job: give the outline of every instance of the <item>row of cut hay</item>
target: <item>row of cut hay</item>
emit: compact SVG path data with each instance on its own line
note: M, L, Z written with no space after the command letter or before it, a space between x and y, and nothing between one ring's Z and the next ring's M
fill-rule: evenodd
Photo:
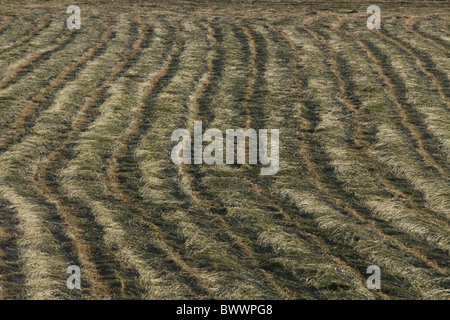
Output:
M43 121L34 128L33 133L23 143L14 145L0 156L1 168L0 194L10 203L22 233L17 242L25 276L26 298L70 298L71 294L65 285L66 274L65 270L71 262L66 247L68 240L64 233L63 223L53 215L54 208L40 198L37 190L29 186L30 178L27 174L31 171L31 167L41 156L45 156L45 152L51 143L56 143L51 135L54 131L48 129L54 126L52 119L48 122ZM88 38L87 45L95 41L96 33L92 33ZM79 44L81 50L87 50L83 47L86 43ZM67 116L62 111L61 117ZM56 127L56 131L60 128Z
M20 71L23 75L27 70L32 71L33 68L40 56L45 54L45 52L53 48L60 43L62 44L64 40L69 37L71 33L65 32L68 28L60 22L57 18L49 21L48 27L42 30L19 47L1 54L0 68L0 76L1 80L0 85L2 89L17 76Z
M0 24L0 35L2 35L15 23L13 22L17 20L17 18L13 16L8 16L3 19L2 20ZM4 39L2 38L1 38L2 40Z
M15 36L12 36L11 42L7 43L0 47L0 54L3 54L8 51L12 50L25 44L35 37L39 32L49 27L51 20L51 15L45 15L47 16L37 18L39 19L32 21L29 20L36 18L35 16L24 19L17 22L20 31L14 30ZM19 36L21 32L24 36ZM7 37L3 39L6 39L10 40Z
M231 227L234 233L240 237L247 247L253 250L252 256L265 273L271 276L280 289L287 288L285 293L286 297L300 297L304 298L320 295L316 290L323 271L314 274L297 259L303 257L299 252L312 254L316 247L303 244L305 235L295 230L298 226L290 224L289 231L283 229L288 222L278 220L280 214L255 189L253 178L248 177L249 171L237 168L217 167L213 166L197 173L199 177L206 176L201 181L196 183L196 187L203 191L205 198L220 212L226 212L224 219ZM267 49L266 39L243 23L241 22L238 28L234 28L235 34L240 40L242 44L242 49L245 54L242 62L249 65L249 71L241 70L250 74L244 89L236 92L226 100L221 95L214 97L210 103L212 106L219 105L224 107L218 108L213 108L213 123L209 126L215 128L219 126L224 133L226 128L246 128L258 126L264 117L259 107L261 95L265 92L264 75L266 71ZM230 196L220 191L221 187L225 193L230 189L234 191L230 201ZM330 297L334 294L326 292L323 297ZM269 223L279 223L279 225L269 227ZM289 245L281 246L284 239ZM274 261L268 265L263 261ZM227 180L231 180L230 186L227 186ZM305 280L306 275L310 276L309 281ZM280 271L285 267L287 273ZM254 234L249 239L247 234ZM252 118L252 114L258 116Z
M14 215L14 212L9 208L10 204L2 199L0 202L0 299L22 299L24 296L24 276L22 272L20 258L18 250L17 240L20 235L20 232L17 227L18 226L18 222Z
M405 46L409 47L422 61L428 72L433 74L436 78L435 81L437 81L444 87L442 91L446 92L447 100L449 95L448 89L449 75L449 68L447 63L450 58L450 49L444 50L441 48L437 48L435 42L429 40L430 39L418 34L416 29L419 29L413 24L412 26L411 18L405 21L400 19L395 19L391 27L398 27L399 38L398 39ZM424 22L424 27L422 28L424 32L443 32L439 28L439 21L432 20L430 21L425 18L420 22ZM389 26L389 29L394 33L394 29ZM414 39L417 39L421 41L415 41ZM440 66L436 65L440 62Z
M2 30L0 34L0 47L8 47L17 41L26 34L31 32L32 29L36 27L36 17L31 17L25 18L24 16L15 18L11 24L4 27L6 28ZM6 58L10 55L20 55L21 50L12 50L10 51L6 51L0 54L0 57L5 57ZM51 16L47 16L46 22L48 23L48 27L40 31L42 32L47 32L51 24L52 19ZM40 36L38 34L34 37L29 39L29 41L22 44L24 48L28 46L30 41L35 41L35 38ZM1 71L3 74L8 65L7 64L3 65L3 60L0 61L3 67Z
M372 163L374 168L378 168L373 171L383 183L394 195L400 199L404 199L408 201L408 205L411 205L413 209L418 211L429 219L443 225L448 225L448 219L438 213L434 212L428 207L424 206L423 194L418 190L406 179L387 167L375 157L369 157L366 158ZM357 85L353 82L359 79L351 79L348 65L342 65L342 60L340 64L344 75L347 75L343 79L346 84L349 99L359 107L352 113L357 116L354 121L357 127L367 129L358 129L357 135L360 136L362 132L364 136L363 140L364 152L367 153L366 151L368 146L376 143L374 126L371 128L362 121L361 116L365 109L359 108L364 97L363 95L359 96L352 94L352 88ZM349 17L342 17L332 28L337 28L343 24L344 22L349 20ZM362 140L358 139L360 144Z
M345 37L351 41L352 41L356 44L355 45L359 46L363 53L367 54L368 55L364 57L369 60L370 64L371 64L375 63L373 59L378 62L373 66L379 69L380 71L380 67L381 63L377 58L376 60L373 52L374 48L372 45L370 50L365 44L354 37L355 36L348 32L345 32ZM405 129L397 119L398 119L398 114L397 116L394 112L392 117L401 132L405 132ZM412 152L413 151L415 147L413 143L410 148ZM363 98L363 96L360 96L356 98ZM392 113L392 108L388 110ZM337 23L336 25L341 25L341 23ZM408 142L408 139L405 139L405 142ZM379 79L376 77L371 79ZM380 80L376 80L374 81L378 81ZM387 103L386 101L385 106ZM405 133L408 134L408 132ZM438 179L441 180L443 179Z
M448 55L450 52L449 45L450 39L449 35L445 30L441 29L442 23L442 19L438 17L434 16L430 16L425 19L421 19L410 17L405 25L406 28L415 35L422 38L426 41L437 47L442 51Z
M20 78L26 76L27 73L32 73L34 69L42 62L49 58L55 52L59 50L63 50L66 45L75 38L76 33L69 33L60 38L56 43L42 50L40 50L25 58L15 63L8 69L7 73L0 83L0 88L3 89L8 86L20 80Z
M348 32L345 32L345 39L357 45L359 57L359 61L366 60L365 64L368 68L363 74L360 66L351 67L359 72L353 79L357 85L361 88L356 96L367 106L367 110L364 114L365 121L371 121L366 126L376 127L374 134L376 141L369 149L370 153L383 163L395 174L409 181L415 189L422 193L427 206L438 213L442 219L448 219L449 191L448 181L439 174L422 162L423 158L419 155L415 148L417 146L410 138L404 127L399 124L397 112L381 86L378 72L373 71L383 67L378 64L374 65L374 53L367 48L367 46ZM373 73L372 77L366 78ZM343 45L346 40L342 40Z
M221 236L208 234L215 228L215 222L205 216L201 207L194 203L184 185L177 185L176 181L170 182L168 187L180 189L170 192L174 195L156 195L157 203L154 209L155 213L161 216L158 222L166 226L163 230L170 230L172 225L176 225L174 232L182 235L178 245L184 257L196 265L208 268L202 275L211 283L211 289L217 297L230 294L226 286L233 287L235 282L228 279L223 279L224 268L234 267L236 270L242 268L233 253L234 251L231 244ZM209 39L209 50L206 56L200 56L194 51L181 62L184 70L192 70L184 75L180 74L173 78L169 87L153 102L155 109L152 115L155 121L151 124L152 130L147 135L154 135L160 133L161 141L154 153L156 159L152 160L148 158L149 144L156 139L144 137L136 152L138 159L142 156L147 157L142 170L142 163L140 166L144 180L152 179L154 182L156 177L147 174L147 167L151 161L158 161L162 165L152 166L153 170L149 174L154 174L158 171L171 170L170 176L176 174L170 159L170 151L172 143L170 139L171 131L185 126L186 110L183 105L195 103L196 94L203 89L203 85L211 77L211 64L217 54L217 48ZM205 40L205 29L189 20L185 27L194 39L200 37ZM164 128L164 124L171 110L176 112L177 117L169 128ZM149 190L153 184L145 184L141 190L144 201L148 201L147 191L159 192L157 190ZM196 77L185 83L186 74L192 74ZM194 72L196 64L202 65L201 73ZM172 201L180 201L180 205L172 207ZM162 197L166 198L169 205L165 206ZM214 252L221 248L225 248L226 252ZM255 292L261 289L245 288ZM190 210L182 209L191 204ZM176 241L173 237L174 233L167 235ZM198 217L199 213L204 217ZM203 47L204 51L208 47ZM184 219L182 215L187 215ZM242 286L247 287L247 283Z
M275 178L278 182L280 174L285 180L288 173L298 180L303 178L292 167L292 162L296 163L300 162L302 166L306 167L306 179L313 179L321 193L325 191L322 180L326 178L318 176L319 168L313 165L312 144L316 143L307 135L313 128L313 118L303 118L299 119L303 128L299 128L296 122L295 107L300 101L299 96L310 97L313 92L305 92L305 88L311 80L316 86L317 78L304 78L310 75L304 67L299 64L299 58L292 55L292 50L298 51L297 44L288 32L281 30L275 26L265 32L272 43L267 47L272 48L273 62L273 67L267 69L280 71L267 73L268 91L265 96L269 98L263 101L265 117L265 127L279 127L282 131L280 165L280 171ZM363 268L365 257L350 246L341 243L339 250L329 250L337 264L340 271L352 274L353 282L330 282L329 290L340 288L343 296L351 296L351 288L356 287L359 295L371 296L364 286L364 279L361 275ZM334 239L330 239L322 230L305 215L299 216L299 210L292 204L286 205L286 199L272 194L273 190L269 187L272 183L264 177L260 177L259 184L266 190L266 194L280 204L285 212L289 212L292 220L298 225L307 225L307 231L313 234L315 239L320 238L324 239L322 247L333 243ZM311 61L309 65L318 70L321 74L325 72L326 67L315 61ZM326 201L334 202L333 195L329 190L326 194ZM300 140L300 152L301 158L297 157L299 144L296 140L297 136ZM304 110L305 114L309 112L313 112L311 104L307 103L309 111ZM338 276L334 268L334 276ZM328 256L330 265L332 259ZM296 133L300 129L302 133ZM313 52L313 56L318 54Z
M282 290L286 287L284 297L309 298L337 298L345 296L345 293L337 292L337 288L355 290L354 297L366 297L368 292L362 293L360 284L353 274L349 274L322 252L319 246L306 237L304 230L297 230L299 226L280 219L278 210L270 206L254 189L253 174L259 175L259 169L225 165L221 166L200 166L197 175L196 188L203 193L203 197L217 210L222 211L223 220L251 252L254 263L272 278L274 283ZM213 121L209 124L209 128L218 128L223 132L230 128L248 128L263 129L258 125L264 122L265 116L259 106L264 103L264 98L267 90L265 80L266 73L284 72L279 65L274 64L276 43L269 40L262 30L255 31L252 23L243 22L239 24L240 32L235 33L235 37L244 37L246 44L242 45L243 54L249 56L240 63L247 63L250 70L240 69L242 79L247 72L248 84L239 91L229 86L229 95L214 94L209 105L200 105L200 109L212 107ZM239 116L242 112L248 113L245 117Z
M212 69L230 66L229 73L224 74L224 78L236 75L236 61L240 60L239 51L227 49L233 44L227 34L219 31L222 27L214 26L215 32L211 36L211 29L208 38L209 53L205 56L200 56L194 51L179 62L183 65L180 70L186 70L185 74L178 73L172 80L169 86L151 104L153 108L151 128L143 137L135 153L142 176L142 183L140 187L140 193L144 201L152 212L155 222L168 232L167 237L177 245L183 258L197 268L201 267L205 276L212 285L211 290L216 298L266 298L279 296L261 277L260 273L255 274L248 257L234 240L217 216L209 213L193 194L191 187L191 175L187 171L190 166L177 166L172 163L170 155L174 143L170 141L172 131L179 128L189 128L192 124L191 113L200 93L211 79ZM191 21L184 26L191 36L185 41L192 41L200 37L205 38L205 30ZM195 66L199 64L203 67L199 70ZM220 43L218 48L213 39ZM167 118L172 119L168 124Z
M112 91L108 90L118 78L121 83L122 90L129 86L131 91L125 97L119 98L130 106L137 100L131 93L137 88L139 81L144 82L147 78L143 75L139 75L139 67L146 71L152 64L146 64L145 59L153 54L159 57L162 44L161 24L158 29L157 40L153 36L153 27L149 28L142 17L138 17L138 38L132 37L127 45L121 47L132 47L132 51L126 55L120 54L123 58L111 71L105 81L94 90L73 123L69 137L72 141L78 139L80 132L85 131L87 126L93 122L100 111L98 109L99 105L107 99L111 99ZM113 248L110 241L105 244L104 237L105 233L104 226L92 222L95 218L89 205L72 197L68 199L64 196L64 201L68 203L74 203L81 213L79 218L83 220L83 227L88 234L87 242L91 238L91 245L95 246L96 250L95 258L101 270L110 279L105 279L114 296L139 298L144 290L137 279L139 275L135 268L125 261L118 260L116 255L114 259ZM72 157L74 144L68 142L63 153L58 155L59 150L55 154L60 167L65 165L70 157ZM58 179L58 190L63 193L65 186L60 184L62 179ZM150 51L149 45L154 41L158 42ZM145 57L139 57L143 50L147 52ZM117 280L121 282L117 288ZM111 201L116 202L112 197ZM154 20L148 18L144 20Z
M423 216L427 219L429 219L441 225L446 229L448 226L448 221L446 220L438 219L434 217L427 213ZM409 70L407 66L404 66L406 67L400 69L400 72L408 72ZM351 92L351 88L349 88L348 94L350 95L348 96L347 97L347 104L350 99ZM408 81L407 89L411 89L411 91L416 88L410 88L409 83ZM341 65L343 61L343 63L347 68L346 63L347 62L341 60ZM407 96L408 94L409 96L410 91L406 91ZM366 148L363 148L362 151L366 151ZM355 109L356 105L351 108ZM411 75L411 78L415 77L413 76L415 75ZM334 32L330 32L331 36L333 33ZM378 178L378 175L376 175L375 178ZM398 192L394 191L394 195L395 194ZM335 41L337 41L339 40L333 39ZM375 167L379 167L377 164ZM413 68L413 66L409 67L412 68ZM442 111L442 108L439 110ZM395 55L391 55L391 57L393 56ZM360 104L359 100L358 103L359 104ZM369 160L373 160L371 159L369 158ZM384 180L383 178L380 180ZM408 206L411 204L407 204ZM344 80L347 81L347 80L348 79ZM415 94L410 94L413 95ZM338 42L334 42L336 43ZM400 61L399 63L401 63ZM416 81L418 81L417 79ZM406 90L406 88L404 89ZM359 119L358 121L360 121ZM349 176L351 176L350 174ZM327 36L328 38L328 35ZM345 70L344 71L345 73ZM347 73L348 75L348 72ZM383 182L384 184L384 181ZM389 191L389 188L388 189Z
M50 57L53 52L63 49L69 42L75 38L75 33L67 34L58 40L57 43L41 51L39 51L14 65L9 69L7 75L1 80L0 85L0 89L3 89L8 86L15 82L19 81L21 77L25 76L28 73L33 72L33 69L41 62ZM34 62L39 61L38 64Z
M188 37L192 36L194 30L195 38L191 44L199 47L197 51L187 49L181 59L173 55L166 62L161 72L158 74L159 78L154 78L151 86L146 89L145 97L137 108L134 118L122 136L118 145L114 150L106 170L107 174L106 184L116 199L122 202L142 216L152 232L152 236L170 260L181 270L177 271L184 276L199 297L207 296L211 297L213 293L210 289L213 285L201 270L187 263L179 253L179 247L174 247L157 224L152 222L151 216L146 207L142 202L142 198L139 193L139 178L142 174L138 169L134 154L140 140L152 124L153 108L149 108L152 100L165 90L177 70L175 66L192 61L190 56L198 56L198 61L192 65L193 69L202 64L202 71L205 59L202 51L207 49L202 30L198 28L189 28ZM194 73L196 82L200 77L201 73ZM184 72L182 68L179 72Z
M425 165L431 168L444 177L448 175L446 168L444 168L440 161L436 160L428 148L427 142L424 138L422 133L418 126L411 117L411 113L415 111L409 102L406 101L405 94L406 89L400 79L389 66L388 60L385 54L379 50L370 40L372 34L366 33L362 33L361 39L354 36L361 33L361 28L356 27L356 31L354 28L351 32L341 29L357 43L371 61L378 77L376 79L382 83L385 92L393 109L396 113L396 118L399 126L407 133L409 140L413 142L413 146Z
M403 179L393 175L384 169L384 165L368 154L367 149L373 142L370 133L370 129L363 125L361 117L361 101L352 94L352 90L355 85L350 78L350 71L344 54L338 54L334 46L339 40L334 31L324 32L326 29L318 30L316 28L312 35L319 40L330 55L328 61L332 69L341 97L341 101L345 109L345 116L349 121L348 125L350 129L351 139L348 140L355 157L364 157L365 165L371 172L375 179L379 181L390 195L401 201L406 201L406 205L430 220L435 222L440 225L448 226L448 221L439 218L430 210L426 208L419 202L417 198L410 195L415 191L413 186ZM332 24L332 29L346 17L339 20L336 24Z
M224 39L224 29L226 28L227 32L231 32L231 27L219 25L215 22L210 21L203 26L208 35L208 41L213 48L209 56L207 66L208 70L200 80L194 92L190 97L189 110L186 126L193 135L193 121L198 120L202 120L206 128L214 118L216 108L215 102L212 98L216 93L216 88L218 88L223 80L226 84L228 80L227 75L222 76L225 66L223 62L226 53L222 45L230 43ZM221 203L220 198L211 199L210 195L212 191L208 191L205 193L201 177L205 176L209 173L201 171L196 167L190 167L184 166L180 172L182 178L185 182L184 189L190 196L205 212L207 216L218 221L218 225L223 229L227 237L231 240L244 256L248 256L248 264L251 264L254 268L258 268L259 264L254 255L254 248L248 245L246 239L244 240L241 235L236 233L233 227L229 225L228 221L217 212L223 212L227 210ZM275 283L272 277L262 269L258 269L258 276L279 294L284 297L293 297L292 293L287 289ZM250 87L254 86L255 76L256 72L250 67L249 83L245 86ZM255 63L254 58L251 58L246 60L254 69ZM255 53L254 49L250 44L250 50ZM232 41L234 47L238 41ZM241 201L245 202L246 198Z
M125 45L133 49L126 55L122 55L120 62L115 64L106 77L101 77L96 85L77 114L71 125L71 129L67 134L67 140L61 143L36 170L35 177L38 183L44 183L44 179L51 176L53 171L57 170L66 163L66 158L71 156L73 142L79 135L95 118L100 104L106 99L107 89L137 61L142 50L148 47L153 39L153 27L149 27L140 16L137 20L137 34L134 25L132 29L133 36L129 38L129 44ZM107 286L112 297L138 297L139 289L132 270L123 266L123 263L114 261L112 252L104 241L102 226L94 222L95 219L90 209L78 202L74 202L66 198L61 189L60 182L54 183L46 180L47 195L57 201L66 215L77 215L78 230L83 230L83 240L92 249L88 251L96 265L100 278Z
M307 177L314 176L318 179L317 173L310 174L317 169L311 160L312 156L307 150L309 147L307 141L307 132L311 132L312 124L300 118L300 127L296 121L297 117L292 115L292 103L299 103L300 92L305 90L297 88L304 88L308 82L306 75L303 71L299 54L293 55L291 53L300 50L285 31L275 24L285 19L285 17L281 17L268 22L271 36L281 49L278 50L277 61L282 67L278 67L283 71L285 75L292 77L292 80L283 80L286 86L285 93L290 92L294 102L289 102L284 109L281 109L283 118L286 122L283 128L288 128L284 134L298 137L299 141L292 139L288 141L284 138L282 147L286 154L282 157L295 157L302 162L302 166L306 167L309 173ZM265 192L264 198L268 199L269 203L279 211L279 214L303 231L305 235L319 246L320 250L327 254L327 259L331 260L340 266L344 270L354 275L357 281L362 285L365 281L364 277L361 273L364 265L368 263L364 255L360 254L344 243L331 239L324 234L309 215L300 212L299 208L282 197L273 194L269 184L266 182L258 182L261 188L260 193ZM328 203L332 203L332 195L328 192L327 197L322 200ZM383 293L374 291L376 297L386 298L387 296ZM320 190L324 190L321 184L313 183ZM297 128L297 132L291 132L292 128ZM299 91L292 94L292 90ZM300 146L300 152L296 151Z
M136 50L132 51L130 49L134 43L144 39L137 39L136 27L129 25L128 18L123 17L117 26L107 25L107 29L94 47L91 53L92 58L78 74L75 80L67 83L54 100L53 106L42 115L50 119L54 128L57 123L62 134L55 142L47 156L36 164L33 169L34 185L40 190L42 197L54 205L58 214L67 226L66 235L71 239L73 252L83 269L84 277L89 285L89 290L85 297L100 298L111 298L110 284L103 280L102 273L105 268L100 270L103 265L94 263L98 258L93 255L96 251L107 251L102 253L105 257L109 254L106 247L101 240L96 243L89 243L96 235L89 234L89 230L97 230L101 228L93 221L89 221L89 225L83 222L89 219L89 214L79 214L81 208L72 209L62 198L58 193L58 189L52 181L45 181L53 175L47 171L60 162L64 152L64 147L71 143L83 126L81 122L89 122L88 116L95 114L89 109L96 106L103 88L110 84L116 78L118 73L123 72L121 65L125 56L137 54ZM58 120L59 114L63 114L62 118ZM111 39L112 34L117 35Z
M351 124L345 111L345 97L335 94L339 90L336 79L339 75L333 67L329 73L321 72L322 83L315 88L317 97L313 101L317 106L317 140L324 152L324 158L329 159L329 163L344 191L358 203L364 204L362 208L367 210L369 217L388 233L400 234L407 246L422 254L429 251L429 244L445 251L449 249L446 237L447 229L429 221L425 218L419 217L403 203L392 198L390 194L386 192L377 177L371 174L366 161L352 151L353 145L347 141L351 130ZM322 58L333 61L333 57L328 58L331 50L327 46L325 40L314 31L310 31L322 45L316 45L314 50L317 55L325 49L328 56ZM430 243L422 243L426 240ZM415 244L413 240L419 241Z
M450 61L450 57L449 53L443 52L437 49L433 44L421 37L417 37L415 33L411 33L408 27L408 22L403 21L402 19L390 18L390 22L389 26L381 30L381 33L389 35L394 42L404 51L408 51L408 55L412 56L418 61L421 72L425 73L427 77L431 78L434 86L433 92L438 92L447 110L450 108L449 103L450 89L449 91L450 82L449 78L450 74L450 69L448 65Z
M388 245L384 236L372 230L372 225L343 212L341 195L334 193L333 189L326 190L328 176L313 171L320 169L313 166L305 155L311 143L320 143L313 139L315 134L310 127L313 123L305 124L305 120L317 122L321 120L314 113L312 98L318 99L322 95L314 88L318 85L327 86L326 82L319 80L328 69L320 53L315 49L314 40L306 31L298 33L293 25L285 27L285 31L302 53L301 57L302 71L294 77L307 77L298 83L292 82L289 78L285 79L280 75L270 81L274 84L270 87L283 92L283 87L287 91L285 95L279 93L273 96L272 104L266 106L266 112L276 119L283 110L291 110L291 114L284 119L285 125L284 143L289 143L281 156L280 171L271 187L273 196L279 197L292 206L297 206L299 210L299 217L293 217L300 219L304 216L312 219L325 237L331 242L337 242L339 246L338 252L345 256L345 250L354 250L360 255L355 262L355 256L348 255L348 262L359 265L362 274L369 264L376 264L383 268L386 277L383 292L389 295L405 294L412 296L421 296L422 286L431 287L429 291L435 288L438 281L427 268L416 268L417 262L416 258L398 248ZM427 279L407 292L403 286L410 286L412 278L408 279L406 270ZM301 150L295 150L295 145L301 146ZM295 156L297 152L301 155L300 159ZM273 105L282 106L276 110ZM299 124L295 123L294 119L299 119ZM301 140L307 140L306 144Z
M408 22L403 19L389 18L390 24L384 29L389 30L389 33L396 36L398 41L415 53L421 60L425 66L428 72L434 75L436 80L442 88L443 93L447 99L447 105L450 97L450 57L448 53L444 52L439 48L437 48L421 37L419 37L408 28Z
M19 225L23 232L23 236L18 240L21 256L24 261L24 272L26 276L27 292L27 297L36 298L53 297L71 297L64 281L65 269L72 263L80 264L77 257L70 251L70 240L65 225L68 221L64 221L55 212L56 208L42 198L40 190L31 185L31 173L35 165L48 154L49 150L53 149L60 139L64 139L64 134L70 124L70 120L78 106L76 102L71 100L75 97L79 99L85 94L71 81L68 86L57 92L54 98L54 103L36 117L35 125L30 129L21 142L13 145L1 155L0 160L2 164L2 178L0 184L0 189L5 198L12 204L20 221ZM95 37L96 33L91 33L88 43L94 43L93 48L100 49L98 41ZM82 57L82 59L90 59L97 52L91 48L85 51L90 54ZM84 75L92 76L93 71L98 72L102 69L92 70L86 69ZM52 256L46 264L46 256L39 257L41 251ZM43 289L39 288L38 283L42 283ZM107 41L110 37L105 37L102 41ZM81 86L84 90L90 88ZM56 278L60 281L58 285Z
M414 105L420 108L418 103L415 101L420 97L413 91L418 90L418 85L414 86L414 81L421 81L412 73L414 72L408 73L409 69L407 66L401 67L389 65L389 61L383 58L382 61L374 56L384 56L371 41L367 40L363 42L356 39L357 44L359 44L361 48L368 56L371 62L375 64L376 68L384 69L389 68L389 71L383 71L394 79L399 88L397 92L403 104L408 106ZM405 85L395 72L397 69L401 75L409 76L408 81L404 80L407 84ZM437 178L435 179L444 185L448 185L448 181L445 177L441 177L441 179ZM394 61L399 64L402 63L401 58L395 59L397 55L393 54L391 56ZM448 195L445 190L442 196L443 201L448 201ZM445 112L442 107L436 112L440 113ZM403 126L399 126L401 131L406 131ZM409 109L411 113L415 114L415 109ZM385 50L393 49L386 47ZM415 66L410 66L409 68L413 68ZM439 106L439 102L435 103ZM426 94L426 91L421 93ZM406 138L404 142L408 141ZM442 219L447 221L449 219ZM408 102L412 103L409 105Z
M32 17L16 16L12 23L5 27L0 34L0 47L4 47L12 44L29 32L33 28L36 26L36 20Z
M174 28L159 21L154 31L155 37L152 47L144 50L136 63L119 79L108 89L111 96L99 107L100 114L85 132L81 134L74 149L74 156L59 173L63 188L68 193L69 197L90 208L98 223L102 226L105 233L104 240L115 252L116 262L131 266L136 272L138 280L142 289L142 298L159 298L194 297L192 291L171 262L167 261L165 255L151 234L151 230L140 213L130 209L126 203L117 201L104 185L108 161L133 119L138 107L144 102L146 92L153 84L153 79L158 77L169 59L178 59L183 49L178 33L174 34ZM177 37L174 42L173 36Z
M17 241L23 273L25 275L26 295L19 298L43 299L70 298L69 292L64 290L67 277L65 271L71 262L64 253L65 240L61 231L64 227L50 213L52 208L45 203L36 199L36 191L23 185L24 180L16 177L22 173L18 172L6 172L14 170L4 168L6 161L2 161L2 175L0 191L2 198L7 199L11 204L10 206L14 215L19 221L18 227L23 233ZM10 185L6 185L6 178ZM11 175L16 176L14 180Z
M384 52L389 52L389 60L385 62L389 64L389 68L397 79L405 79L401 81L396 81L396 85L400 87L403 92L402 96L407 102L409 115L410 120L415 123L425 139L425 144L427 148L436 160L441 162L442 167L449 169L448 164L450 160L450 132L444 129L450 127L449 117L450 113L450 106L448 98L442 90L442 87L437 80L435 76L422 66L423 63L417 55L405 46L389 33L382 32L382 39L374 38L372 43L380 50ZM417 63L423 73L417 73ZM411 56L410 61L405 60L405 56ZM416 63L411 59L416 58ZM427 77L421 76L425 74Z
M381 123L384 122L384 123L388 122L386 116L386 114L384 114L384 118L381 114L378 116L379 120L377 120ZM365 78L368 80L363 80L360 78L354 77L356 78L352 80L356 80L359 82L357 85L355 82L355 88L360 82L366 81L373 82L373 77L372 79L368 78ZM366 98L366 101L369 100L366 92L370 90L365 89L365 95L362 95L361 93L360 98L362 99ZM441 262L442 265L444 266L448 264L448 262L446 262L446 258L444 258ZM438 181L442 183L446 184L446 183L445 179L440 180L442 179L437 178ZM445 202L446 201L445 198L449 199L447 198L449 197L445 195L445 190L444 192L443 198ZM449 220L444 217L441 220L445 222L446 222ZM405 67L401 69L403 71L401 72L406 72L407 68ZM377 117L374 117L371 119L376 120ZM345 52L347 51L341 48L343 52ZM423 233L425 234L426 231L424 229ZM376 132L372 132L373 134L377 134ZM407 141L407 139L406 138L403 142ZM348 41L348 39L344 40L342 41ZM373 62L372 59L370 62L374 63ZM384 109L382 112L386 112ZM375 130L376 131L374 127L373 130ZM381 118L382 116L383 118L383 119ZM398 152L399 151L395 152L398 153ZM399 175L400 177L402 176L400 175ZM442 107L441 110L442 112Z
M71 42L66 44L62 50L59 50L52 55L50 59L43 61L34 71L10 86L0 91L1 120L0 121L0 144L3 150L10 144L18 140L26 132L27 128L33 120L36 111L45 110L51 103L55 93L62 88L64 84L75 76L77 70L82 67L87 60L87 52L95 39L99 38L99 30L97 29L89 32L66 31L75 37ZM78 58L73 59L74 55Z
M5 52L0 54L0 77L1 81L7 77L9 69L19 60L26 61L26 57L34 54L36 50L49 46L55 42L60 37L62 32L60 24L54 21L52 22L51 18L47 18L48 26L38 34L31 38L17 49ZM16 33L20 31L15 29L14 25L6 31L4 35L0 36L0 38L5 38L5 40L11 38L17 40L18 35ZM16 22L25 23L22 19L17 19ZM31 28L31 25L26 25L30 28Z

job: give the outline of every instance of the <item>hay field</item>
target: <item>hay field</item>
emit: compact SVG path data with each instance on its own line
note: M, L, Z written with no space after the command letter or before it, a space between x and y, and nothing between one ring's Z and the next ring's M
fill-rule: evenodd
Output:
M450 299L450 100L450 4L444 1L380 2L382 29L370 31L366 26L366 2L295 2L264 1L249 3L204 1L116 1L111 3L73 2L81 7L81 29L67 30L66 1L23 1L22 5L0 0L0 299ZM202 120L204 129L271 128L280 129L280 161L277 175L260 176L260 165L175 165L171 159L171 133L180 127L192 131L194 121ZM79 265L82 271L82 290L69 290L66 285L68 265ZM366 268L372 264L381 267L381 290L366 289Z

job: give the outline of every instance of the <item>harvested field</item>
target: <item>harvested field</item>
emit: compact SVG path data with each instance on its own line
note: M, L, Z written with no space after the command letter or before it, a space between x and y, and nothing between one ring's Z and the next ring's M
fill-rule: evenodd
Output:
M23 6L0 0L0 299L450 299L450 3L443 1L380 1L382 29L369 30L366 26L368 2L261 1L245 4L234 1L84 1L75 4L81 7L81 29L67 30L67 3L59 1L25 1ZM261 164L174 164L171 158L173 130L185 129L194 134L194 121L202 121L203 129L280 129L279 171L273 175L260 175ZM82 290L70 290L66 285L69 265L78 265L82 272ZM381 268L381 290L367 289L367 267L374 264Z

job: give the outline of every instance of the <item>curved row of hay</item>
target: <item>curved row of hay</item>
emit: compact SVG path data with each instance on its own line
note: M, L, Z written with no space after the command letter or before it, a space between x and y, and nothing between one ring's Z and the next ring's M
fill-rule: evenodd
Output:
M264 19L226 14L218 17L199 13L178 15L112 12L105 16L85 14L82 30L66 31L60 17L45 15L36 23L25 17L4 17L0 24L0 298L71 298L80 299L139 298L149 299L202 298L233 299L340 299L448 298L450 181L449 176L449 69L448 30L440 27L447 19L435 14L419 21L413 17L385 17L383 30L373 32L361 27L362 16L329 14L267 15ZM170 159L172 131L182 127L192 131L194 121L202 120L204 129L277 128L281 131L280 170L275 176L259 176L259 168L247 165L174 165ZM71 291L65 287L66 269L71 263L82 267L82 291ZM382 269L382 291L374 292L365 288L366 268L374 263Z

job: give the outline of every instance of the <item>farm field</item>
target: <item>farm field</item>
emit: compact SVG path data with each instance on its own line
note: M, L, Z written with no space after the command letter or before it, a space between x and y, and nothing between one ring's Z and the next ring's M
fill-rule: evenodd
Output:
M230 1L126 1L102 2L22 1L22 5L0 0L0 299L450 299L450 3L444 1L338 2L266 1L241 3ZM194 121L202 121L203 129L279 129L279 171L273 175L260 175L261 164L174 164L171 157L174 129L194 130ZM81 29L68 30L66 7L71 4L81 7ZM368 290L366 269L373 264L381 269L381 290ZM81 267L81 290L69 290L66 284L70 264ZM381 30L366 28L368 5L381 7Z

